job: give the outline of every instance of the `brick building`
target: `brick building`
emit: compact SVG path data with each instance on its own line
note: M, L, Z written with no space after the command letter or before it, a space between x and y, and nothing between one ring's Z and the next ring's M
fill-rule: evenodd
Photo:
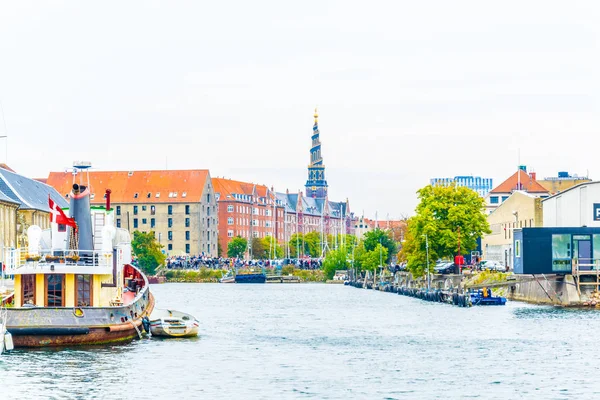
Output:
M162 244L167 255L203 255L217 257L217 238L218 220L217 205L209 170L156 170L154 171L90 171L89 174L92 205L105 203L105 189L111 189L111 207L115 209L117 227L125 228L131 232L137 231L145 232L154 231L157 239ZM71 188L74 176L69 172L51 172L46 182L67 198Z

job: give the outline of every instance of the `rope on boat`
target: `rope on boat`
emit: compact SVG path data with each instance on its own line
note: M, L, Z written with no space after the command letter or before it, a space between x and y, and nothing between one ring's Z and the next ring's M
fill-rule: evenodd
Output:
M129 321L135 329L138 334L139 338L142 339L142 335L140 331L133 321L134 320L129 320Z

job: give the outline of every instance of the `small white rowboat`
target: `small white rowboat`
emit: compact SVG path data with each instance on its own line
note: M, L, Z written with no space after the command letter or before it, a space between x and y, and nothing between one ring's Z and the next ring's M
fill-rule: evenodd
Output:
M150 331L153 336L180 337L184 337L197 336L199 329L199 323L196 318L189 314L174 310L160 309L155 308L152 312L150 318Z

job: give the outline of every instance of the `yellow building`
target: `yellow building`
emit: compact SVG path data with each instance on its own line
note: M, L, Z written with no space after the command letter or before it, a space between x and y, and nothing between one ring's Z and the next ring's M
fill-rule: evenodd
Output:
M543 213L541 198L523 191L515 191L503 202L488 215L487 219L492 232L482 238L482 259L496 261L504 265L508 265L512 267L512 257L513 251L512 246L514 229L518 228L533 227L540 227L543 223Z
M571 175L567 172L559 172L557 177L547 177L542 180L538 180L538 183L541 185L552 195L562 192L568 189L581 183L592 182L588 177L581 177L576 175Z

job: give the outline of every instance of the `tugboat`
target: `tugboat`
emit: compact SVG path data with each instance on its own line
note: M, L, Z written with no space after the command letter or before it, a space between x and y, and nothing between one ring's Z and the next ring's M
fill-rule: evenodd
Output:
M105 190L106 205L90 207L89 162L73 166L73 183L69 209L62 210L49 198L51 228L46 230L34 225L27 229L28 248L7 251L6 273L14 276L14 306L6 309L6 330L11 334L14 347L71 346L121 342L140 337L143 321L147 321L154 306L154 298L150 292L147 277L132 264L131 240L129 231L115 227L114 211L110 205L110 190ZM88 184L81 182L85 171Z

